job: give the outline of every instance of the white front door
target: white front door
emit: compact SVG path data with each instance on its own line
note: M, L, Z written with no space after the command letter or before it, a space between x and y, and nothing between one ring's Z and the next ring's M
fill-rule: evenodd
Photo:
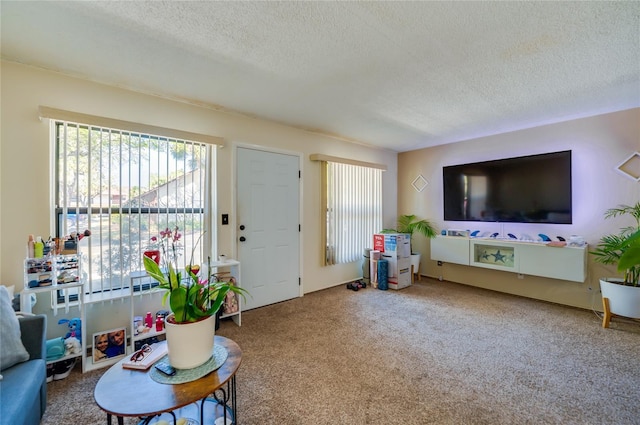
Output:
M243 309L255 308L298 297L300 292L300 253L299 200L300 194L299 157L291 155L238 147L237 152L237 217L238 255L241 266L242 287L249 291Z

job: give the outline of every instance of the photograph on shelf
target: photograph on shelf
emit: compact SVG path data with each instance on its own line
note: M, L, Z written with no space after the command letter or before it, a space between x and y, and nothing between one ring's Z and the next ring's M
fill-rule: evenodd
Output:
M126 351L126 328L123 327L97 333L93 334L93 348L92 350L94 363L100 362L109 359L123 356Z

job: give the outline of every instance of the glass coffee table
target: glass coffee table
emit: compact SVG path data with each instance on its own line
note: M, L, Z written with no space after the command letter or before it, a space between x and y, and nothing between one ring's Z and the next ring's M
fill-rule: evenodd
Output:
M222 365L212 372L194 381L178 384L159 383L151 377L153 367L146 371L124 369L121 363L129 358L126 357L111 367L99 380L94 391L94 398L99 407L107 413L107 423L111 425L113 416L117 416L118 424L123 425L123 417L139 417L142 424L147 424L155 418L166 413L172 416L174 425L177 420L174 411L199 402L200 425L211 424L237 424L236 397L236 373L242 360L242 351L235 342L227 338L215 335L214 344L224 347L228 354ZM205 409L205 404L213 403L213 418L205 418L205 411L211 412L211 408ZM216 416L222 416L219 421L215 420Z

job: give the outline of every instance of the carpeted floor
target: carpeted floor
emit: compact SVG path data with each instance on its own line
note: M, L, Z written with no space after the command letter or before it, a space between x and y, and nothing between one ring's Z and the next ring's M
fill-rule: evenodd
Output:
M339 286L282 303L242 313L242 328L225 321L218 333L236 341L243 350L243 361L238 374L238 422L244 425L382 424L640 424L640 322L614 318L610 329L604 329L595 313L452 283L425 279L401 291L381 291L369 288L355 292ZM48 406L43 425L106 424L106 415L94 404L93 389L103 370L83 374L76 370L67 379L48 384ZM125 418L125 424L137 423L133 418Z

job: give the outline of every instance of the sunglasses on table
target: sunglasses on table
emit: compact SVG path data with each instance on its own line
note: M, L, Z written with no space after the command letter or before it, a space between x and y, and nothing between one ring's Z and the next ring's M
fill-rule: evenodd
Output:
M146 355L147 354L151 352L151 348L148 344L144 344L140 349L133 353L131 357L130 358L131 361L136 362L142 361Z

